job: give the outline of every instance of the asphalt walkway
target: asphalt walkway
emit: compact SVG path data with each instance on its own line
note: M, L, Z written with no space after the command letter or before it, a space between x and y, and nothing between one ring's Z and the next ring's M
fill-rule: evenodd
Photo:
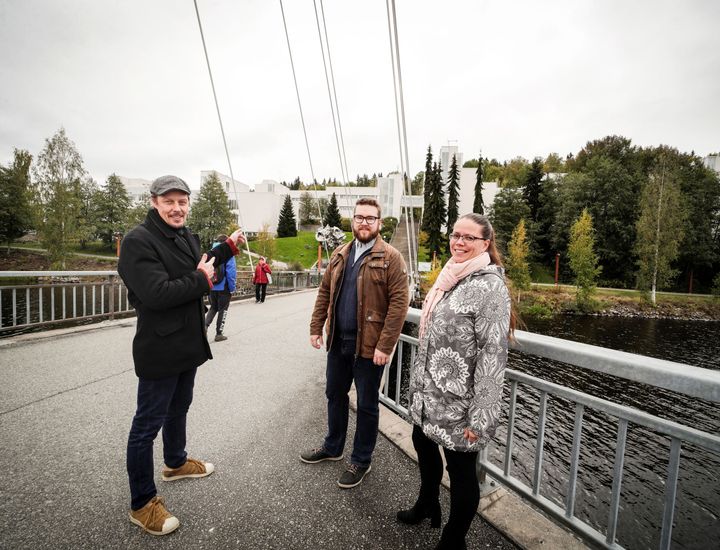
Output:
M149 536L128 521L129 493L125 469L125 446L134 408L136 384L130 353L135 319L103 328L48 338L4 341L0 351L0 495L0 547L4 549L87 548L425 549L434 547L440 534L428 526L412 527L396 524L395 511L413 502L419 481L415 463L380 435L371 472L363 484L352 490L340 490L334 483L343 470L343 462L306 465L299 461L298 452L321 441L325 428L324 353L309 347L307 326L315 292L269 297L265 304L233 302L225 330L230 340L212 345L215 358L200 368L188 424L189 455L214 462L217 470L210 478L164 483L156 475L159 491L182 526L166 538ZM477 516L469 538L469 548L516 548L512 543ZM154 453L158 472L163 459L159 439ZM442 491L444 521L449 508L448 493Z

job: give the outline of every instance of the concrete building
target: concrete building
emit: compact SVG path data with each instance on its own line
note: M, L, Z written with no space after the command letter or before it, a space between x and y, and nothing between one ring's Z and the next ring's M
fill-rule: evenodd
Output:
M247 185L236 186L238 196L231 188L228 194L231 206L245 230L251 233L259 231L265 226L272 232L276 230L279 214L286 195L291 197L296 218L299 222L299 209L301 196L307 192L315 199L325 199L329 201L333 193L335 193L341 215L347 218L351 217L354 210L355 203L359 198L366 197L374 198L380 203L384 217L391 217L399 218L404 207L422 207L422 196L410 197L403 194L403 182L400 174L389 174L388 176L378 178L377 187L356 187L330 186L320 191L307 191L291 190L282 184L272 180L264 180L251 191Z
M140 178L131 178L120 176L118 176L120 180L123 184L130 197L133 204L141 200L146 197L149 197L150 192L149 191L152 181Z
M707 156L703 159L703 165L708 168L713 170L720 175L720 154L711 154Z
M463 161L463 153L459 151L459 147L456 145L447 145L445 146L441 146L437 161L438 160L441 164L443 185L447 190L447 185L451 163L454 155L456 158L457 166L462 169Z

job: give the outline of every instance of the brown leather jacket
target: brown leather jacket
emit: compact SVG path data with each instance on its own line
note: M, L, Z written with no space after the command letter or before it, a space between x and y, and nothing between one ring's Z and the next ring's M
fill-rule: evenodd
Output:
M408 309L409 301L407 270L401 254L378 236L373 248L362 260L357 282L358 304L357 318L358 324L358 333L356 355L366 358L372 359L376 348L387 355L392 352L399 338ZM341 286L348 254L352 246L352 241L337 249L330 258L330 262L321 282L310 324L310 335L322 335L325 326L327 350L331 349L334 327L334 310Z

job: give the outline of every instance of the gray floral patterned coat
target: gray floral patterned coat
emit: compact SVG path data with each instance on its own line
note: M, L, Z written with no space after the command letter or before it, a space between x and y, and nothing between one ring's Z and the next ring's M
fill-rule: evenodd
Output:
M411 371L409 392L410 410L413 422L418 425L429 438L446 448L457 451L478 451L490 441L494 434L500 417L505 368L507 360L507 337L510 319L510 296L503 277L503 269L493 264L465 278L443 296L433 311L423 336L420 340L418 353ZM462 437L465 428L469 428L480 437L472 444Z

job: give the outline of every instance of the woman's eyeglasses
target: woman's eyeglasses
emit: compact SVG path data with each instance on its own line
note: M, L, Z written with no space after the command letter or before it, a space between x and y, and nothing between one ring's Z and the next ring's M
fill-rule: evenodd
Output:
M471 235L464 235L457 233L450 233L450 239L456 241L462 240L467 243L471 244L478 240L490 240L488 239Z
M364 222L368 224L368 225L372 225L376 223L379 218L375 216L368 216L354 215L353 218L356 223L360 224Z

